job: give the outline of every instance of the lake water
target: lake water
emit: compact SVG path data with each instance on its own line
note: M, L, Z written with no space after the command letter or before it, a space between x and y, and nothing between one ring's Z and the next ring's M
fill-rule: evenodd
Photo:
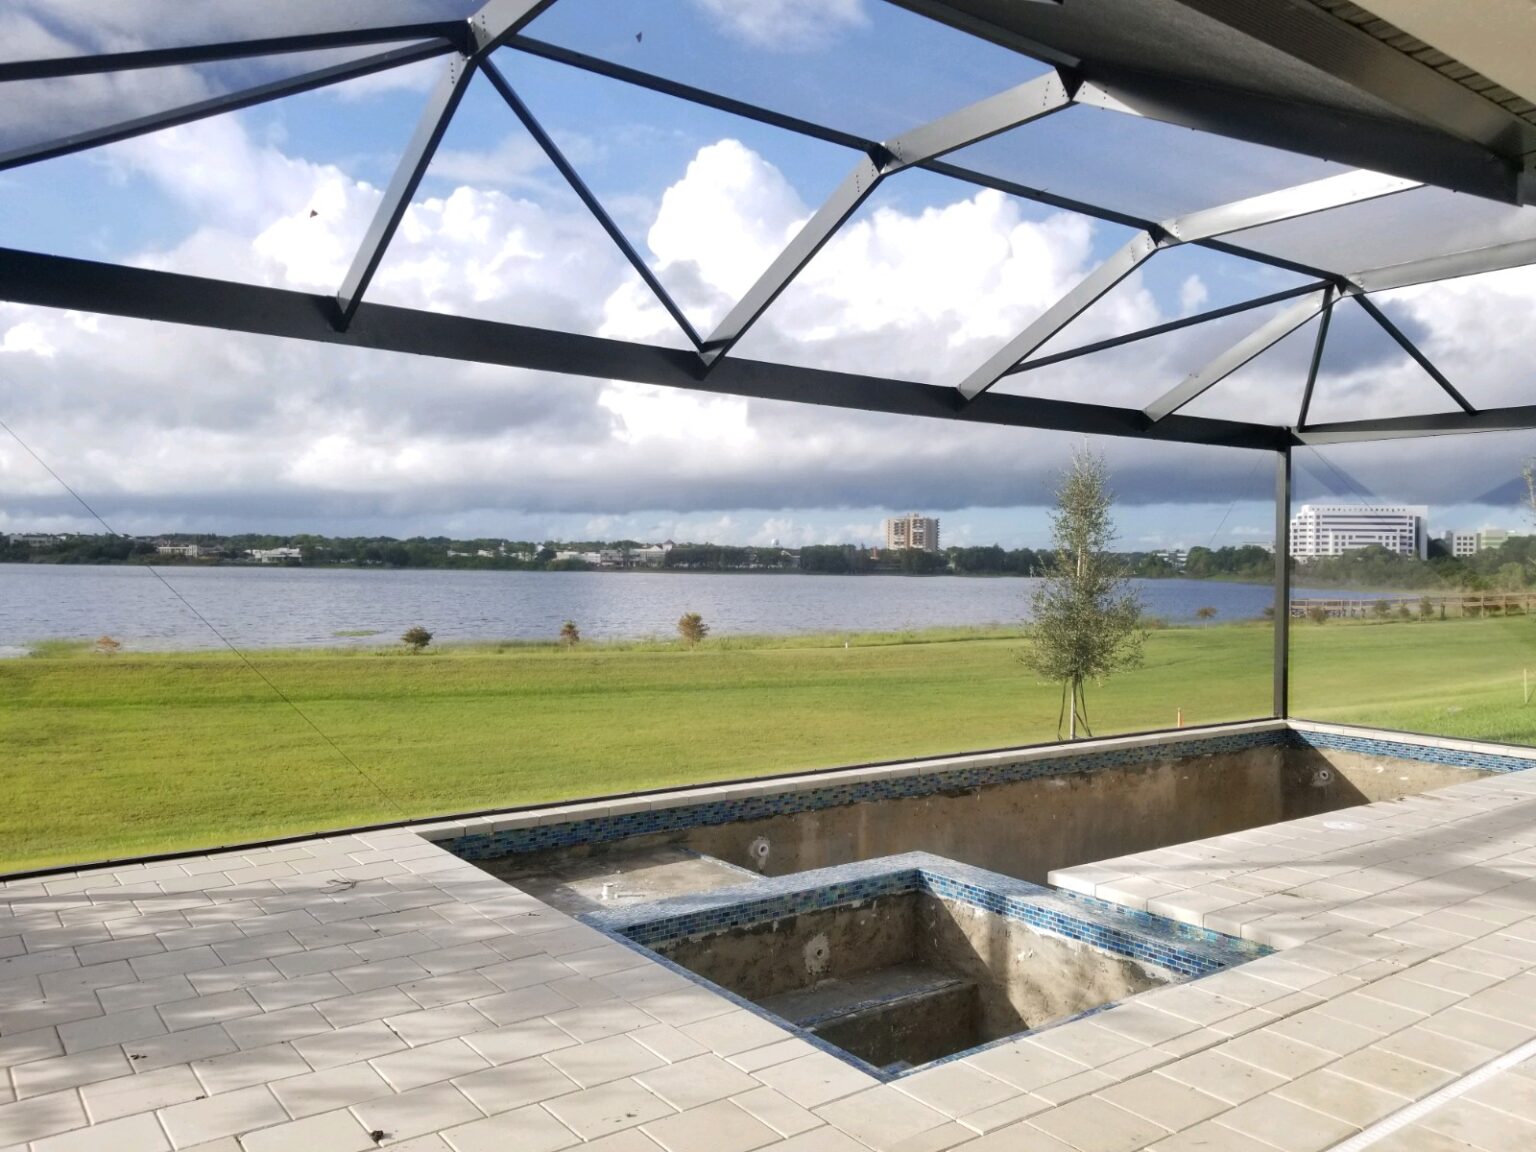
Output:
M1025 620L1035 580L1020 578L762 575L625 572L524 572L173 567L158 570L181 596L238 647L392 644L406 628L420 623L440 641L555 638L564 619L576 620L584 638L596 640L675 635L675 622L684 611L700 612L714 635L810 632L896 631L937 626L1015 624ZM0 654L19 655L38 639L116 637L128 649L178 650L220 647L219 639L150 571L141 567L0 565ZM1136 581L1149 613L1171 622L1190 621L1202 605L1217 608L1217 622L1260 617L1273 594L1266 586L1180 580ZM372 631L372 637L338 637L347 631Z

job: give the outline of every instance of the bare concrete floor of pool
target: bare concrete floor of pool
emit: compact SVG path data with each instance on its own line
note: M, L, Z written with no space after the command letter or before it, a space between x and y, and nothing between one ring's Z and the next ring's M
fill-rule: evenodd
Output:
M564 859L556 863L525 864L513 858L485 863L486 871L558 909L575 915L603 907L652 901L686 893L697 893L736 885L757 878L757 874L679 846L663 845L602 856Z
M961 1147L971 1152L1324 1151L1450 1086L1467 1088L1369 1145L1384 1152L1536 1149L1536 1060L1517 1061L1472 1083L1467 1075L1536 1040L1536 776L1516 773L1060 871L1054 883L1277 946L1275 955L883 1084L427 841L427 826L0 883L0 1148L45 1152L197 1149L201 1152L552 1150L589 1144L603 1152L725 1152L770 1147L798 1152L913 1152Z

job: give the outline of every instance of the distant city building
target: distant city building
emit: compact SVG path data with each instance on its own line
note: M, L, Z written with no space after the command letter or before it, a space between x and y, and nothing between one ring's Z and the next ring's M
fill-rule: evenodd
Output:
M885 548L893 550L913 549L937 553L940 549L940 522L938 518L923 517L914 512L903 517L889 518L884 521Z
M1477 531L1464 532L1458 531L1447 531L1442 538L1447 549L1453 557L1468 557L1483 551L1501 547L1509 538L1511 533L1504 529L1484 529Z
M270 549L254 549L247 552L250 557L261 563L279 563L291 560L302 560L302 552L300 548L294 547L278 547Z
M47 534L12 534L7 537L11 545L25 545L29 547L50 547L59 542L62 538Z
M1301 560L1338 556L1350 551L1375 545L1401 555L1428 559L1427 506L1344 504L1307 504L1301 506L1290 525L1291 555Z
M1188 558L1188 553L1186 549L1168 549L1154 552L1153 556L1165 562L1177 570L1183 570L1186 566Z

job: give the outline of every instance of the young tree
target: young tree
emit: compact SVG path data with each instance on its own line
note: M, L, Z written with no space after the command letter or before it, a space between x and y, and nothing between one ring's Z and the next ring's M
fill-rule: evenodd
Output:
M578 626L574 621L568 620L563 623L559 635L560 643L569 648L579 643L581 638Z
M122 647L121 642L108 635L102 635L95 643L96 650L101 654L107 656L115 655Z
M431 642L434 636L431 632L418 625L410 628L401 637L402 642L409 646L414 653L421 653Z
M709 630L708 626L704 623L700 614L695 612L687 612L677 621L677 630L684 644L691 648L695 646L707 636Z
M1218 609L1212 606L1203 606L1196 610L1196 617L1204 624L1206 624L1218 615Z
M1145 634L1141 624L1142 603L1130 585L1124 566L1108 551L1116 536L1110 512L1113 498L1103 457L1084 447L1076 452L1057 492L1057 507L1052 520L1053 555L1033 598L1032 644L1022 657L1030 668L1045 679L1062 684L1062 704L1058 722L1058 737L1065 722L1069 739L1076 739L1079 724L1090 735L1086 706L1086 685L1140 664Z

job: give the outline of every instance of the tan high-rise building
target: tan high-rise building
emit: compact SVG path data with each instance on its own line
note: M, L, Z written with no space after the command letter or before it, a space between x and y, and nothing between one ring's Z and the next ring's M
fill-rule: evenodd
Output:
M937 553L940 549L940 522L938 518L923 517L914 512L902 517L889 518L884 521L885 547L892 550L913 549Z

